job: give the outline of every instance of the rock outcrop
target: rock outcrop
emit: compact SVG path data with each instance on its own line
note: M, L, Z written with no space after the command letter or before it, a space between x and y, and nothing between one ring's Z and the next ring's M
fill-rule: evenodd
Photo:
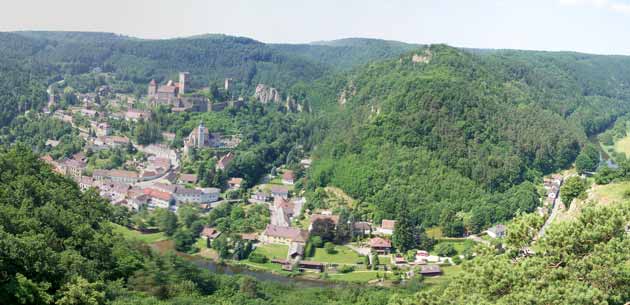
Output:
M349 81L351 82L344 88L339 97L338 100L339 105L343 106L347 102L349 98L353 97L356 93L356 86L355 86L353 81Z
M432 54L429 49L425 50L423 54L414 54L411 59L413 63L418 63L427 64L431 61L432 55Z
M276 88L271 87L264 84L258 84L255 90L254 98L264 104L271 103L269 102L279 103L282 101L281 96L279 92Z

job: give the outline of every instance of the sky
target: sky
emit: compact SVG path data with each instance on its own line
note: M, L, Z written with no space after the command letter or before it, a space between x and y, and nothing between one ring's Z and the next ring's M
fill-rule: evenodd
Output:
M0 31L33 30L103 31L143 38L160 39L214 33L243 36L270 43L302 43L351 37L367 37L426 44L431 43L444 43L458 47L528 49L533 50L564 50L603 54L630 54L630 0L434 0L250 0L68 0L0 0L2 7L0 11Z

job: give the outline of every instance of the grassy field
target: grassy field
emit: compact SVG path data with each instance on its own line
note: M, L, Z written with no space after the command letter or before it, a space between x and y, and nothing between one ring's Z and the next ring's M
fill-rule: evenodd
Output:
M625 182L613 183L606 185L596 185L592 187L591 192L589 199L597 202L601 204L608 204L612 203L625 201L630 199L625 196L625 192L630 191L630 182L624 181Z
M448 243L452 244L454 248L457 252L458 254L462 254L466 248L466 243L473 245L474 243L473 241L462 238L440 238L442 239L438 239L438 241L436 245L442 243ZM430 254L435 255L437 255L434 251L433 249L430 253ZM434 248L435 250L435 245Z
M462 271L461 265L456 265L452 266L440 266L443 272L443 275L435 277L425 277L424 282L429 285L441 285L447 283L451 280L458 276Z
M622 202L629 201L630 197L625 196L626 192L630 191L630 181L622 181L624 182L613 183L606 185L599 185L593 184L588 192L588 196L586 200L574 200L568 210L561 211L556 218L557 221L563 221L575 219L577 217L581 214L582 209L590 204L605 205L609 205Z
M628 135L620 139L615 139L614 144L612 145L606 145L601 142L600 141L600 145L612 158L612 153L614 152L621 153L625 154L626 157L630 157L630 130L627 131Z
M330 280L345 281L347 282L364 283L368 282L377 278L377 274L383 275L384 271L356 271L348 273L342 273L328 274Z
M288 246L286 245L268 244L259 244L256 248L254 252L257 253L264 255L270 259L270 260L275 258L280 259L286 259L288 251Z
M443 235L442 231L440 227L431 227L426 230L426 233L428 237L437 239L443 237Z
M627 136L621 139L617 140L616 140L613 147L615 151L626 154L626 157L630 156L630 136Z
M138 231L132 230L123 226L117 224L113 224L113 231L122 235L126 238L139 240L148 243L153 243L164 240L168 239L164 233L160 232L158 233L144 234Z
M288 274L289 273L281 269L281 265L280 264L276 264L269 262L263 264L259 263L255 263L248 260L242 260L244 261L239 261L238 264L244 265L255 268L256 269L273 272L280 273L286 273Z
M322 248L317 248L313 257L307 259L314 261L327 263L346 264L355 264L359 261L364 261L356 252L349 248L345 246L336 246L337 253L333 254L329 254Z

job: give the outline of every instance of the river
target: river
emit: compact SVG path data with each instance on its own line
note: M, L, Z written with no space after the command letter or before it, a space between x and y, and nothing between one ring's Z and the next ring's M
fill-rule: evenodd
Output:
M243 266L224 264L218 264L213 260L180 252L174 252L179 256L193 263L201 268L207 269L215 273L230 275L243 275L252 277L260 281L269 281L280 284L306 288L330 288L346 286L352 286L353 284L347 283L343 283L314 279L310 279L302 277L290 277L265 271L254 270ZM151 244L151 247L161 253L169 251L173 251L173 245L171 240L165 240Z
M598 168L605 165L606 166L613 169L617 169L619 167L618 166L601 146L598 138L598 134L594 135L593 135L588 138L591 143L597 148L599 152L600 160Z

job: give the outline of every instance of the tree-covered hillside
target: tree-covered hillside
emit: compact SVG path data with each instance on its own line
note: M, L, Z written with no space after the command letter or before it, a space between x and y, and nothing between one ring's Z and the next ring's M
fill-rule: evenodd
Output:
M427 226L439 224L446 225L456 220L468 231L474 232L489 224L507 219L519 208L523 211L532 211L538 203L536 189L525 182L570 165L586 142L587 136L604 129L620 115L630 110L629 87L630 58L597 56L566 53L545 53L518 51L473 53L437 44L391 60L370 64L347 77L344 88L335 95L316 99L319 103L311 103L332 114L331 108L340 113L331 116L328 137L315 152L317 160L311 173L313 186L335 185L364 202L366 217L374 219L396 217L396 208L401 201L408 201L415 223ZM518 204L509 203L515 196L507 194L520 194Z
M315 42L308 44L273 44L271 47L281 52L306 58L310 60L330 67L336 70L348 70L362 65L372 61L388 59L393 58L420 47L420 45L376 39L351 38L329 41Z

